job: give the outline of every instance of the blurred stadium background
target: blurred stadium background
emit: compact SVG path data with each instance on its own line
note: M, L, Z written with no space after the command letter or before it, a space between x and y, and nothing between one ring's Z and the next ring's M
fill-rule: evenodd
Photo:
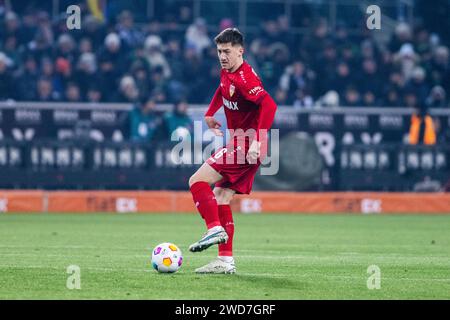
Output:
M450 0L397 0L238 0L0 0L0 299L334 299L449 299L450 238L448 230L450 214L450 57ZM279 174L257 177L251 196L238 195L232 204L236 226L234 252L239 272L233 277L200 277L193 270L209 261L217 253L215 249L196 255L186 249L205 230L188 191L188 178L200 164L175 164L169 154L175 143L169 136L186 137L194 131L194 121L200 121L219 82L219 67L212 39L223 27L238 26L246 36L246 56L279 106L273 128L279 129L279 156ZM182 249L184 257L182 270L163 278L151 268L150 258L153 248L161 242L173 242ZM374 4L381 8L381 30L366 29L367 7ZM66 8L72 4L81 7L81 29L68 30ZM73 290L72 272L68 265L81 269L81 290ZM157 310L173 312L158 305ZM217 116L225 124L223 112Z
M193 121L200 120L218 83L219 67L212 38L223 28L237 25L246 35L246 58L253 66L280 107L274 125L280 132L280 169L278 175L257 177L252 197L240 197L237 211L272 211L284 204L279 211L323 212L450 212L450 201L445 192L450 190L450 62L449 53L450 1L400 0L396 1L274 0L261 1L183 0L156 1L88 0L16 1L0 0L0 189L0 211L194 211L189 195L179 191L187 191L187 180L199 164L174 164L170 157L172 131L182 136L193 132ZM381 30L368 30L366 7L376 3L381 9ZM67 30L67 6L74 4L81 7L81 30ZM413 192L432 192L417 197ZM99 193L84 190L105 190Z

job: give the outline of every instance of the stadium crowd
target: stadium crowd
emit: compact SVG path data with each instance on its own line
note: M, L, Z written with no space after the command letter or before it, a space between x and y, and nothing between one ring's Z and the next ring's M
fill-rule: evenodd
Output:
M131 11L123 11L113 20L103 24L92 15L85 15L80 30L67 30L65 15L53 22L46 11L28 11L19 15L11 11L1 11L0 19L0 101L11 99L21 101L118 102L137 102L174 103L184 99L190 103L208 103L217 86L220 72L213 37L221 29L235 25L231 19L223 19L215 30L208 30L205 20L201 18L194 19L190 7L181 7L171 21L152 20L144 24L137 24ZM422 27L399 23L387 45L380 45L373 37L374 32L363 32L358 36L350 35L345 24L339 22L336 29L332 31L324 18L309 26L310 31L301 36L290 33L290 23L284 15L277 19L264 22L259 33L247 36L246 58L263 80L266 88L280 105L288 105L298 108L322 105L363 106L449 107L450 77L449 49L437 35ZM179 25L189 25L184 31Z

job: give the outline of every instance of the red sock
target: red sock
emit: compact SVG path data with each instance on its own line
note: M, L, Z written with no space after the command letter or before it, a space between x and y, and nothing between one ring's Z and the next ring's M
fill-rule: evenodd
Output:
M228 235L228 239L227 243L221 244L218 245L219 252L218 256L233 256L232 250L232 246L234 233L234 223L231 209L229 205L218 205L220 222L223 227Z
M217 226L221 226L218 213L218 207L216 199L214 194L209 184L201 181L193 184L190 188L193 198L195 204L202 217L205 221L208 229Z

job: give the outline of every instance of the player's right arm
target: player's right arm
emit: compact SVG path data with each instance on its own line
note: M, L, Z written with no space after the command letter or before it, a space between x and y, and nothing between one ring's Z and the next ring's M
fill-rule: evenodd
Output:
M215 135L219 136L223 136L223 132L219 129L221 126L220 122L219 122L214 118L214 114L223 106L222 101L221 88L219 87L216 91L207 111L205 114L205 121L210 129L211 130L213 131Z

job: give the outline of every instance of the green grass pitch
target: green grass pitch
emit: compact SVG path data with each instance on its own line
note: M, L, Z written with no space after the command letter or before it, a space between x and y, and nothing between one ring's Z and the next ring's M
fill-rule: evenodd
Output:
M235 215L236 231L234 247L238 273L234 275L195 275L194 269L208 262L216 256L217 250L214 246L201 253L189 253L187 247L204 233L203 220L196 214L160 214L138 215L99 214L91 215L37 214L20 215L2 214L0 218L0 299L450 299L450 216L427 216L299 215L275 214ZM182 268L176 274L159 274L151 268L150 260L152 248L160 242L173 242L183 250L184 259ZM81 290L66 289L68 265L78 265L81 271ZM381 271L381 289L368 290L367 286L369 265L377 265Z

